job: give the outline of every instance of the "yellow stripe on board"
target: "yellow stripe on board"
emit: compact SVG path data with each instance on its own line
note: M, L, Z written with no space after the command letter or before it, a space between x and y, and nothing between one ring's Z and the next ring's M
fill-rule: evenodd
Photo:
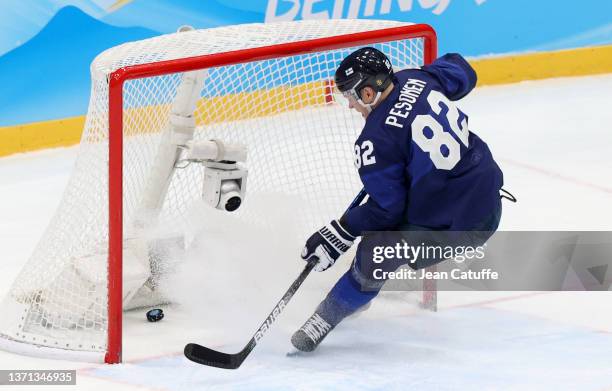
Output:
M326 103L325 96L327 82L313 82L299 85L295 87L280 87L252 92L229 95L202 100L198 103L196 111L196 118L198 118L198 125L202 125L227 121L233 121L272 115L295 110L310 106L322 105Z
M470 60L470 64L474 67L478 75L478 86L512 83L527 80L534 80L558 77L562 77L612 73L612 46L600 46L551 52L543 52L530 54L474 60Z
M477 72L479 86L511 83L525 80L612 73L612 45L577 49L470 60ZM282 87L201 100L198 104L196 116L199 118L198 125L223 121L227 121L258 117L325 103L321 88L326 88L322 82L308 83L292 88ZM0 127L0 156L48 148L73 145L79 142L85 120L84 116L6 127ZM143 131L154 132L161 129L152 129L150 124L143 121L146 116L133 114L139 111L157 111L159 107L150 107L130 110L126 110L126 116L131 117L129 135ZM282 101L283 106L273 104Z
M300 109L304 107L322 105L326 103L326 87L328 83L319 81L317 82L306 83L293 87L282 86L274 88L201 99L197 102L195 113L196 125L200 126L214 123L227 122L262 117ZM171 104L159 105L124 109L124 134L128 137L146 133L156 133L162 131L162 127L167 125L160 118L168 118L171 111Z
M0 127L0 156L49 148L67 146L73 145L79 142L84 125L85 120L84 116L40 122L8 127Z
M251 92L202 99L197 103L196 114L198 126L207 124L266 116L299 109L304 107L325 104L326 82L313 82L299 85L295 87L279 87ZM86 117L82 116L59 120L55 120L8 127L0 127L0 156L43 149L77 144L80 140ZM161 126L166 125L158 120L160 115L169 114L172 105L161 105L126 109L124 113L124 130L127 137L145 133L153 133L161 131Z

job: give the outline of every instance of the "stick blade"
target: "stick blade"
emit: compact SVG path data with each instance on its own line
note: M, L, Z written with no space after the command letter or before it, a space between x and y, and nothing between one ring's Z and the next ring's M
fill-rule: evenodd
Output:
M184 351L185 357L192 361L203 365L226 369L236 369L242 364L242 360L240 360L239 354L229 354L210 349L195 343L190 343L185 346Z

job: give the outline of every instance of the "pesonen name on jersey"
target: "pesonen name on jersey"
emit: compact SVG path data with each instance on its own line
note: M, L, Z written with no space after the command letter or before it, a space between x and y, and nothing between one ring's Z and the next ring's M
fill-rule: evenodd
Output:
M385 122L386 125L394 126L399 128L403 128L403 121L398 118L406 119L409 115L413 107L413 104L416 102L427 83L421 80L415 79L408 79L401 89L400 94L398 98L398 102L394 104L390 110Z

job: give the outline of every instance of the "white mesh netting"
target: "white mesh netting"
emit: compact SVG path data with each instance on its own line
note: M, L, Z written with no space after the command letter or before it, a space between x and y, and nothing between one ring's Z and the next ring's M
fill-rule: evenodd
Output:
M103 353L107 348L108 169L108 75L121 67L305 40L406 25L398 22L363 20L338 20L242 25L177 33L115 47L100 54L91 65L92 81L91 97L77 162L62 202L42 239L3 302L3 317L0 321L0 339L58 349ZM361 117L330 97L328 86L339 61L356 48L348 42L346 48L327 51L313 51L303 54L208 69L195 113L197 127L193 139L220 139L227 143L241 143L248 147L248 175L246 200L235 216L242 218L261 216L262 212L249 210L249 198L259 194L276 193L294 196L303 204L296 208L296 222L304 233L340 214L360 189L360 182L353 165L353 143L363 124ZM143 201L152 187L150 181L159 181L159 149L168 139L170 112L183 74L172 74L128 81L123 89L124 147L123 190L125 248L139 236L138 221L143 221ZM161 210L154 213L156 222L180 232L191 205L201 199L203 171L196 163L174 171ZM424 56L422 38L372 44L388 55L396 69L422 65Z

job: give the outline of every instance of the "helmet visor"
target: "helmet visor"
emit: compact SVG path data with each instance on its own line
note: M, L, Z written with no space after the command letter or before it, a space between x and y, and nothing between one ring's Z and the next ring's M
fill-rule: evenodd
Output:
M342 96L347 100L352 99L355 101L357 101L360 99L357 93L354 88L351 88L351 89L344 91L341 92Z
M336 90L346 99L353 99L357 101L361 98L357 90L357 86L361 83L362 79L357 79L355 80L351 80L351 82L345 82L340 85L336 84Z

